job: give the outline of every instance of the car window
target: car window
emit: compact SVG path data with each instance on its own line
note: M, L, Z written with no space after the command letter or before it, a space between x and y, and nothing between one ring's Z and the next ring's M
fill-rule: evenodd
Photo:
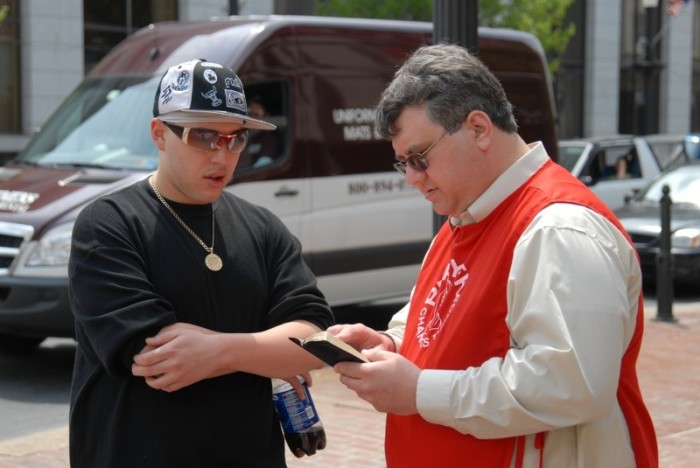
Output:
M574 146L566 145L559 147L559 164L571 172L585 149L585 145L578 145Z
M650 147L661 169L669 168L683 162L687 159L683 146L683 142L680 138L677 140L659 140L647 139Z
M657 202L661 199L663 192L663 187L668 186L670 191L669 194L674 203L688 203L700 206L700 166L698 167L687 167L669 172L649 186L642 198L646 201Z
M277 129L273 131L259 130L249 130L249 141L242 153L235 172L257 170L277 163L283 159L287 152L288 146L288 130L289 114L288 83L284 81L272 81L274 82L256 83L246 86L246 97L248 113L251 117L266 121L276 125Z
M640 178L642 175L637 153L632 145L621 145L598 148L592 152L586 167L581 175L590 180L590 185L603 181L621 180L635 178Z

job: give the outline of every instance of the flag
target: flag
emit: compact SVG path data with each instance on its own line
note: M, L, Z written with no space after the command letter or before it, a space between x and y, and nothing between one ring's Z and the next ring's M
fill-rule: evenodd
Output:
M667 12L669 16L678 16L683 8L683 6L690 0L668 0L667 8Z

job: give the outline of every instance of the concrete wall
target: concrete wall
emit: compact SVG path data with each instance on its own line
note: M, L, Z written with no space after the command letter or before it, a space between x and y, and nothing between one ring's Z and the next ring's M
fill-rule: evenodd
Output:
M229 6L228 0L179 0L179 19L184 21L193 20L201 20L213 17L228 16Z
M587 7L585 52L584 117L583 128L584 136L596 136L617 133L618 123L619 88L619 73L621 6L620 0L589 0Z
M229 8L229 0L179 0L180 20L200 20L215 17L228 16ZM239 0L239 15L257 15L272 14L274 9L274 0Z

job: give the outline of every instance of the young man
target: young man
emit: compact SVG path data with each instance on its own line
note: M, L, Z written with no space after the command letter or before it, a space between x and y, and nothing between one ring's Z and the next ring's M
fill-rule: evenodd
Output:
M654 428L640 393L635 369L643 328L641 274L635 250L613 214L587 188L549 158L542 143L526 144L518 135L512 108L499 82L480 61L456 45L439 45L423 47L407 60L383 94L377 109L377 129L391 140L397 159L396 168L426 197L438 214L449 216L426 255L409 303L394 319L385 335L358 325L337 325L328 331L366 352L371 364L342 363L335 366L342 382L380 411L387 412L386 453L388 466L581 467L648 467L658 465Z
M272 213L224 191L247 140L247 129L274 130L274 125L247 117L243 86L233 71L220 65L194 60L168 69L162 78L155 97L151 134L160 156L158 170L136 184L98 199L81 212L75 226L69 267L71 304L76 319L77 349L70 410L70 454L72 467L181 467L210 466L285 467L284 440L271 401L271 377L294 376L323 364L290 342L289 336L304 337L331 324L333 316L311 273L302 261L300 244Z

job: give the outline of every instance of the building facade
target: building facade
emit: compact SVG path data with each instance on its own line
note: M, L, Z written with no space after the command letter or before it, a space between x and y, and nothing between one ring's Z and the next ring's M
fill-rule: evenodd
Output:
M0 162L19 152L32 135L80 82L93 65L120 41L133 32L154 22L176 20L199 20L217 16L227 16L232 9L231 0L68 0L57 2L53 0L0 0L0 107ZM245 1L235 6L240 14L267 14L274 10L274 0Z
M559 138L568 138L616 133L682 133L700 130L700 4L690 0L677 17L666 14L666 0L576 0L569 16L577 24L577 31L561 61L561 67L554 80L560 123ZM240 14L309 14L313 12L314 0L64 0L0 0L0 156L3 160L19 152L31 136L101 58L122 39L140 28L159 21L205 19L214 16L226 16L232 12Z
M561 60L561 68L554 80L560 121L560 138L568 138L605 135L617 133L636 134L669 133L678 134L700 130L700 5L690 0L676 17L668 14L666 0L576 0L570 12L569 18L576 24L577 30Z

